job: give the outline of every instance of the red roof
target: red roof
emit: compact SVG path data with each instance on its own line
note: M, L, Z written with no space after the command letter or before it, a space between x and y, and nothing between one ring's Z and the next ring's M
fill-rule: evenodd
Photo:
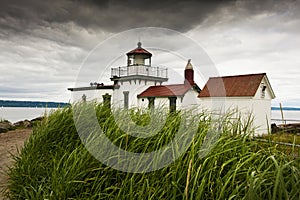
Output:
M260 73L262 74L253 74L243 75L233 76L217 77L209 78L209 79L203 89L198 96L199 97L223 97L250 96L254 96L263 78L266 74L264 73Z
M127 53L127 57L128 55L137 54L146 54L152 56L152 54L146 50L141 47L142 45L142 43L140 42L137 43L138 47L137 48Z
M165 85L155 86L151 86L143 92L137 96L139 97L137 98L146 97L166 97L183 96L192 86L189 84L174 84L172 85Z
M140 47L137 47L137 48L127 53L127 55L136 54L144 54L153 55L151 53L144 49Z

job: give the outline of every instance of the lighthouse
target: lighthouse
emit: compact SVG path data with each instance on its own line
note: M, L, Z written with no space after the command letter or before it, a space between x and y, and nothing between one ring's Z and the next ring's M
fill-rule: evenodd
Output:
M147 108L152 110L156 108L163 109L167 109L171 112L176 112L176 110L188 109L193 111L197 111L201 110L213 113L222 113L223 111L238 110L240 115L247 118L240 119L249 119L249 113L254 116L253 127L257 127L256 134L266 133L270 130L271 104L271 100L276 97L265 73L239 75L216 77L210 77L201 91L194 78L194 68L189 58L184 70L184 80L176 84L165 84L164 82L168 81L168 72L167 68L152 65L152 53L142 47L142 43L138 42L137 47L125 54L126 58L124 61L125 65L117 67L115 66L111 67L111 78L112 84L106 85L103 83L92 82L89 86L72 88L68 88L72 93L74 97L74 102L84 102L93 101L102 102L109 107L122 108ZM217 106L212 102L217 102Z
M160 67L156 66L152 66L151 61L152 53L142 47L142 43L138 42L136 48L132 50L127 53L127 66L123 66L111 68L111 79L114 83L115 86L119 86L113 92L114 100L113 104L119 107L129 108L137 105L137 95L146 89L150 86L160 85L164 82L168 81L168 77L167 68Z

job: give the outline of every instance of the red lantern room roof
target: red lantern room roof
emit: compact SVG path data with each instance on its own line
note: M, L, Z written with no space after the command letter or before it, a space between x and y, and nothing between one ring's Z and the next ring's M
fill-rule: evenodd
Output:
M140 42L139 42L137 43L138 47L131 51L127 53L127 56L135 54L145 54L151 56L152 56L152 54L140 46L143 44Z

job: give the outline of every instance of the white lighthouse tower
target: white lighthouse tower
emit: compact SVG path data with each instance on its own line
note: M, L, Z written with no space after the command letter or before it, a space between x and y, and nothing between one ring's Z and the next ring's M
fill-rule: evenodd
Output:
M117 67L111 69L111 79L114 83L115 88L113 91L113 102L112 102L115 106L127 108L132 107L138 106L137 95L146 89L150 86L160 85L164 82L168 80L167 68L155 67L151 65L151 60L152 54L148 51L142 47L142 43L138 41L136 48L126 54L127 56L127 66Z

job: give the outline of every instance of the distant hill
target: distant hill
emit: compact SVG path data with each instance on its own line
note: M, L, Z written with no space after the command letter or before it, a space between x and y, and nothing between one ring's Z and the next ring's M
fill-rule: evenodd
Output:
M61 102L48 102L30 101L22 101L4 100L0 100L0 107L46 107L51 108L64 107L70 104L67 103Z
M294 111L299 110L300 112L300 108L294 107L283 107L282 110L296 110ZM271 107L272 110L280 110L280 107Z

